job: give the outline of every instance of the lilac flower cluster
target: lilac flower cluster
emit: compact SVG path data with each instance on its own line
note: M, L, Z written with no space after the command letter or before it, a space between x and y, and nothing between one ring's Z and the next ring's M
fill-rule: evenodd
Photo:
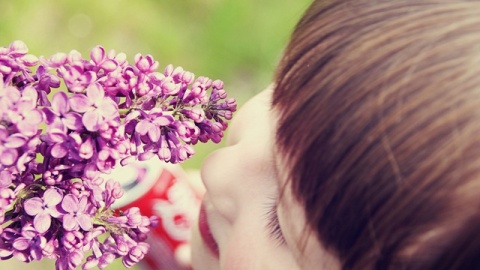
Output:
M27 45L16 40L7 47L0 47L0 260L15 258L25 262L47 258L56 260L56 269L94 268L103 269L116 258L121 258L125 267L130 267L143 258L149 247L144 241L150 229L158 224L156 217L143 217L137 207L122 212L112 209L112 204L124 194L119 183L111 179L107 181L100 176L109 173L117 164L125 165L134 160L146 160L156 156L165 162L176 163L186 160L194 153L192 146L198 142L219 142L236 107L235 99L227 98L223 83L204 77L197 77L179 67L167 66L163 73L157 71L159 64L151 55L135 55L134 64L128 64L124 53L107 52L100 45L90 51L90 59L83 59L79 52L57 53L49 58L37 57L28 53Z

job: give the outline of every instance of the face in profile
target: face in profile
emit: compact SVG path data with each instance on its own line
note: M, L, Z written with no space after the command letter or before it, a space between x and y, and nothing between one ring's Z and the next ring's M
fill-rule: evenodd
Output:
M291 197L288 185L281 197L280 190L286 180L281 177L285 168L281 163L280 155L276 152L274 143L277 112L271 109L271 89L267 89L251 99L236 115L232 121L226 147L213 152L206 160L202 168L202 179L207 189L199 216L199 223L193 230L193 265L195 270L212 269L290 269L323 269L318 266L330 264L331 258L321 247L315 237L304 237L311 235L305 224L305 218L300 204Z

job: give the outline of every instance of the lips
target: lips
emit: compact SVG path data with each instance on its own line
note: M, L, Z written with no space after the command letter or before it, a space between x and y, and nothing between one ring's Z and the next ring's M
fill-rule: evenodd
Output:
M205 244L215 257L219 258L219 252L218 245L213 236L211 232L210 227L208 223L207 214L204 203L202 203L200 209L198 221L198 225L200 234Z

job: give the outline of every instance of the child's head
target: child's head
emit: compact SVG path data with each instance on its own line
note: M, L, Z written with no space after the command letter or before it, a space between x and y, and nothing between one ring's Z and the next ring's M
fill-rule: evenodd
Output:
M273 91L267 90L252 99L236 115L231 126L227 147L212 153L202 169L202 177L207 189L204 204L205 211L194 242L194 265L199 269L449 269L469 269L480 267L480 87L480 1L367 0L315 1L298 24L277 70Z
M480 260L480 241L478 235L480 224L480 2L476 1L316 1L298 25L278 69L273 106L281 114L277 132L278 152L284 156L283 160L294 195L305 208L308 225L316 231L319 241L338 257L345 268L364 269L376 268L425 269L455 268L475 262L477 266Z

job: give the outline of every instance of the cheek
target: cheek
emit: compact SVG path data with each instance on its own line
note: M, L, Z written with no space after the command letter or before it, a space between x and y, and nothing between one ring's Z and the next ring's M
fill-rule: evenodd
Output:
M303 260L301 251L305 243L306 238L309 237L309 233L307 229L306 218L301 204L292 198L289 188L286 188L277 211L279 221L285 241L290 250L297 261L300 262Z
M221 257L221 269L236 270L243 270L247 269L252 270L294 270L298 269L293 258L287 249L278 246L276 242L271 239L264 229L265 223L261 219L259 220L257 215L252 215L249 221L238 221L240 226L236 226L231 233L229 241L223 247L223 254ZM256 217L256 221L251 219Z
M258 257L262 254L252 244L252 239L249 239L249 235L244 235L241 237L232 237L228 244L224 250L224 256L222 256L221 269L259 269L259 268L254 265L262 259Z
M287 188L282 199L282 202L278 210L278 215L284 237L294 258L301 269L317 269L322 270L326 269L331 270L341 269L341 264L337 257L330 251L326 249L318 239L315 233L307 224L307 218L302 206L299 202L293 199L290 192Z

